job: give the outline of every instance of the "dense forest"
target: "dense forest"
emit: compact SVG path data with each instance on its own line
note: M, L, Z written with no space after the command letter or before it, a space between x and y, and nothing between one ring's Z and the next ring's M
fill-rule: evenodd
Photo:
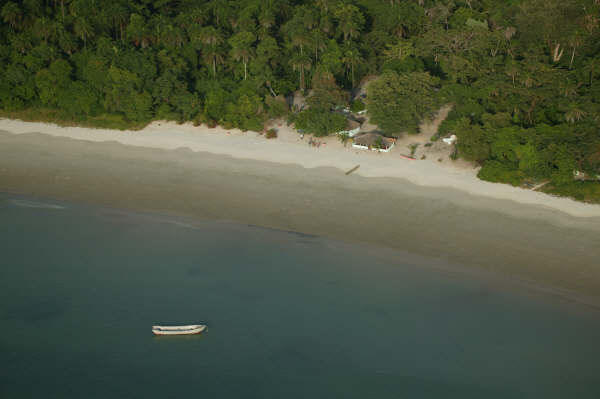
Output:
M156 118L261 130L268 119L285 116L310 133L329 134L344 125L343 117L332 109L349 106L358 111L365 105L351 96L363 81L370 81L365 102L371 118L387 135L418 134L419 122L444 104L455 105L440 129L440 135L457 134L457 156L479 163L483 179L514 184L549 180L548 191L596 201L600 199L600 126L600 0L96 0L0 0L0 107L3 116L57 120L106 127L139 127ZM290 111L284 97L298 91L308 94L308 107L297 114Z

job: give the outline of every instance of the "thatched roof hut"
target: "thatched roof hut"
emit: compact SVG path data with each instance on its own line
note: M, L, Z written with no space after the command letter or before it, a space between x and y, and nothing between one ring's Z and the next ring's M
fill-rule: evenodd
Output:
M355 136L353 140L353 147L376 150L384 152L388 152L395 144L395 139L386 137L376 132L368 132Z
M346 134L350 137L353 137L359 133L361 127L361 123L355 120L350 119L346 119L346 126L344 130L337 132L337 134Z

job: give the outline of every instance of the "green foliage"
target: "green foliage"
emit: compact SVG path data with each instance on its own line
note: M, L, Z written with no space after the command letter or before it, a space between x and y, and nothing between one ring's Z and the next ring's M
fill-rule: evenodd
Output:
M338 43L334 40L329 40L326 46L324 51L320 57L319 62L319 66L324 70L331 73L335 75L340 74L343 70L343 66L341 61L343 57L341 48Z
M401 60L396 58L390 59L385 62L382 66L383 71L389 70L394 71L400 74L408 72L421 72L425 70L425 64L421 58L414 57L410 56L412 57L407 57Z
M431 116L437 105L434 89L440 83L438 79L425 72L417 72L402 74L398 74L392 71L387 71L368 86L368 109L372 122L376 123L386 134L397 135L405 131L411 133L417 133L419 124L423 118Z
M71 81L70 76L72 69L70 65L64 60L58 60L51 64L49 68L41 70L36 74L35 80L36 86L40 100L45 105L55 105L58 101L58 96L68 88Z
M358 99L353 101L352 100L351 106L350 108L353 113L356 113L362 111L366 109L366 106L362 100Z
M265 100L265 104L267 108L267 111L269 118L276 118L283 117L289 112L288 106L284 98L281 96L276 97L266 96Z
M504 163L494 160L489 160L484 163L478 174L478 178L492 182L497 182L508 183L515 186L520 185L524 177L524 174L518 170L512 168Z
M556 184L550 184L543 187L542 191L550 194L569 197L582 201L593 203L600 203L600 182L594 181L575 181L571 180L570 182L558 185Z
M346 125L346 118L342 115L338 113L320 109L309 108L308 110L305 110L298 114L295 120L295 124L296 128L315 135L316 136L324 136L344 130Z
M139 122L146 121L150 120L151 116L152 98L150 94L146 92L137 92L133 91L133 92L128 93L126 106L123 108L123 112L126 118L135 122Z
M101 110L101 94L80 81L73 81L65 91L58 99L58 105L61 110L74 119L80 119L91 116L97 115Z
M272 128L268 130L265 135L266 138L269 139L277 138L278 133L277 130L278 129Z
M466 159L471 161L482 162L490 158L491 153L490 138L484 129L477 125L472 125L468 118L464 117L453 122L449 132L455 134L458 139L457 144L458 154Z
M204 103L204 112L207 117L213 120L220 120L225 114L225 107L226 103L230 100L231 95L225 90L219 87L215 87L209 91L205 94Z
M226 105L226 112L224 120L243 130L262 131L264 119L262 115L263 110L260 98L256 96L241 95L236 102L231 102Z
M243 129L261 130L266 118L286 117L288 110L283 98L300 89L308 98L309 109L296 116L298 124L320 135L343 128L341 116L330 111L338 106L346 106L350 93L365 77L379 76L370 86L366 101L372 121L388 134L413 133L440 103L453 103L454 109L440 127L438 135L457 134L457 155L482 164L482 178L513 183L523 179L550 179L554 191L573 196L573 191L581 190L586 201L597 193L591 184L573 184L573 169L590 174L600 174L600 27L600 4L593 0L469 0L384 1L380 0L208 1L89 0L0 1L0 111L10 115L119 128L138 127L155 118L225 124ZM353 112L360 109L360 103L352 103Z
M334 77L331 73L324 71L317 71L313 76L312 83L313 91L306 101L311 108L318 108L324 111L328 111L340 106L344 106L347 102L347 94L339 88L335 81Z
M342 134L338 134L337 136L341 143L344 144L345 147L348 141L349 141L350 137L348 133L340 133Z

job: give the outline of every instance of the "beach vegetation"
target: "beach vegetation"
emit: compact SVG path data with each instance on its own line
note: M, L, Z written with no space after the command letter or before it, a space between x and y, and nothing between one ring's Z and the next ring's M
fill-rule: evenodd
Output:
M423 118L432 116L437 109L438 103L434 90L439 84L439 78L433 76L426 72L420 72L398 73L394 71L386 71L368 86L368 103L367 107L372 122L377 124L387 135L398 136L405 132L412 134L418 133L418 127Z
M345 147L350 140L350 137L348 133L339 133L337 136L341 143L344 144Z
M356 113L362 111L366 109L366 106L362 100L358 99L357 99L353 101L352 100L350 110L354 113Z
M413 157L415 156L416 151L419 146L419 143L413 143L408 146L408 147L410 151L410 156Z
M266 96L265 99L266 112L267 112L270 119L281 118L279 117L284 117L289 113L289 108L284 97L280 95L275 97L270 96Z
M278 134L278 133L277 129L273 128L272 128L268 130L267 131L265 135L266 138L269 139L277 138Z
M345 116L339 113L317 108L310 108L299 113L295 119L295 125L297 129L300 129L307 133L310 133L318 137L326 136L344 130L347 122Z
M454 105L435 137L458 136L455 155L481 165L480 178L517 185L529 180L549 180L546 190L590 201L598 194L597 181L574 182L573 170L595 177L600 172L600 6L597 0L542 0L480 1L301 0L175 1L118 0L91 1L0 1L0 116L104 128L135 129L159 118L261 131L267 119L289 117L289 108L285 98L298 91L306 97L306 107L289 119L309 134L324 135L345 129L345 117L337 111L349 106L354 113L363 109L363 99L352 98L368 80L366 104L370 119L388 136L419 133L419 125L443 104Z

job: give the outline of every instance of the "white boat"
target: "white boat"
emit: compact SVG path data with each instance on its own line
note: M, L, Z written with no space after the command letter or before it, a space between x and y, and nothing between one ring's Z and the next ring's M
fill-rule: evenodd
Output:
M202 332L206 329L206 325L193 325L171 326L167 326L153 325L152 330L153 334L158 335L185 335L198 334Z

